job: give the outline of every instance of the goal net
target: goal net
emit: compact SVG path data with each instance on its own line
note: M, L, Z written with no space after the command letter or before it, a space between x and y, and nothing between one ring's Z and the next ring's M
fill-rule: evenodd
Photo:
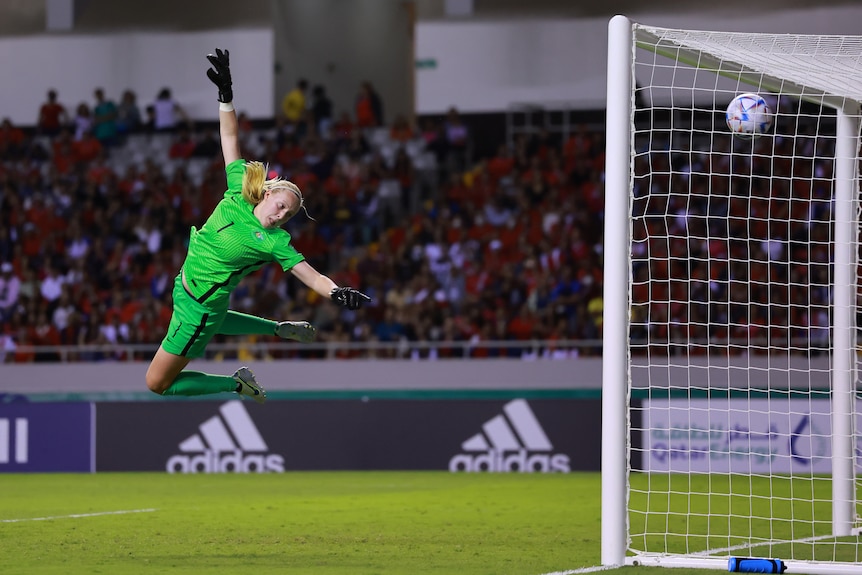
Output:
M857 384L856 316L860 282L858 275L860 102L862 98L862 37L735 33L664 29L641 25L617 15L609 25L604 294L602 562L607 565L631 564L728 569L729 558L779 559L791 573L859 573L862 554L858 539L859 495L855 399ZM766 133L747 138L731 133L724 115L730 101L744 92L762 96L774 117Z

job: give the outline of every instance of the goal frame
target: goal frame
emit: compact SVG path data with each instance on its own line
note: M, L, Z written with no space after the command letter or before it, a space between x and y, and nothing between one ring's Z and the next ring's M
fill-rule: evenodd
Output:
M630 282L632 258L631 250L634 171L631 149L634 143L634 61L639 39L651 35L624 16L618 14L609 21L608 32L605 199L602 421L602 488L601 561L603 566L642 565L727 569L727 558L657 554L629 555L628 480L631 443L629 413L631 358L628 344L631 304ZM782 78L756 74L741 64L727 75L742 82L756 77L756 85L831 107L836 110L835 198L834 312L830 370L832 422L832 536L854 535L855 503L854 437L855 351L855 314L858 217L857 171L860 125L858 102L827 94ZM790 572L817 575L858 573L859 566L852 564L785 560ZM655 52L690 65L712 66L714 71L719 60L700 51L670 50L665 52L653 45ZM728 70L726 60L721 69Z

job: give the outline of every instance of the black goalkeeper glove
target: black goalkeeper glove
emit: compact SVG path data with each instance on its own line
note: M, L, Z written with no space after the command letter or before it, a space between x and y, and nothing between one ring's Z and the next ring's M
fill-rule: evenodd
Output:
M218 98L219 102L228 103L233 102L232 83L229 64L229 50L216 49L216 55L208 54L207 58L213 67L207 70L207 75L212 82L218 87L219 93Z
M355 310L360 308L364 304L371 301L370 297L355 289L350 287L339 287L333 289L331 293L331 299L336 303L350 310Z

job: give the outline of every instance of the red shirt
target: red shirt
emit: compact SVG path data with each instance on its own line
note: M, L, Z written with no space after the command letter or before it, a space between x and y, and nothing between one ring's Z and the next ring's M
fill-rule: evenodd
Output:
M532 335L535 321L529 316L525 317L518 315L509 322L507 329L507 332L519 340L528 340Z
M9 127L0 128L0 145L20 145L23 141L25 137L24 132L18 128L9 126Z
M371 127L376 125L376 120L371 103L370 98L359 98L356 103L356 109L357 125L360 127Z
M302 170L304 171L299 171L294 174L291 181L299 187L301 191L306 191L309 185L313 182L317 182L318 178L314 173L308 171Z
M172 144L169 150L169 157L176 159L186 159L191 157L194 151L196 145L191 139L185 139L183 140L178 140Z
M61 127L60 118L64 114L65 110L63 106L56 102L52 103L49 102L42 105L40 109L40 120L39 125L44 129L57 130Z
M73 148L77 161L82 162L89 162L96 158L102 150L102 145L95 137L89 136L73 143Z
M514 159L510 157L495 156L489 160L487 168L490 175L496 181L505 176L509 175L512 171L514 167Z

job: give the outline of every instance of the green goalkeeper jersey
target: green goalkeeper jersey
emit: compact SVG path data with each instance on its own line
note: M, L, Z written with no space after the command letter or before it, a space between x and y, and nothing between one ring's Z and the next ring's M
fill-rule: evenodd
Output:
M190 295L205 306L215 310L227 308L231 293L244 277L270 262L278 262L286 272L305 258L292 247L290 234L282 228L265 228L253 213L253 206L244 199L241 192L245 161L240 158L226 166L227 192L199 231L192 226L187 256L183 265L183 270Z

